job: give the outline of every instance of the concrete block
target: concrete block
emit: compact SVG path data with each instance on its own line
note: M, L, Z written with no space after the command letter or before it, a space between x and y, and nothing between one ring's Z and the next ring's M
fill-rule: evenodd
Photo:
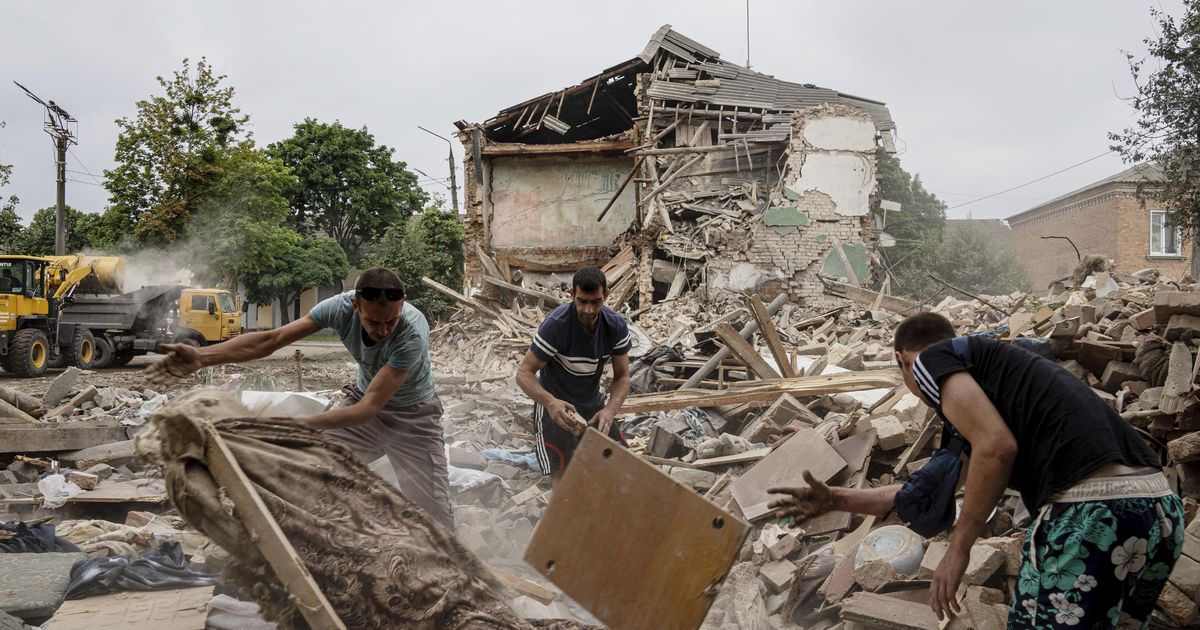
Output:
M1190 626L1200 619L1196 604L1184 593L1169 581L1165 586L1158 599L1158 609L1164 613L1178 625Z
M1074 376L1081 381L1085 381L1089 372L1086 368L1077 361L1072 359L1067 361L1060 362L1059 365L1069 372Z
M1155 294L1154 308L1157 324L1168 324L1172 316L1178 314L1186 314L1200 317L1200 292L1160 291Z
M1135 314L1127 320L1132 328L1141 331L1146 331L1153 327L1157 322L1153 306Z
M1005 561L1005 552L991 546L976 544L971 549L968 565L961 583L968 585L980 585L987 581ZM930 544L922 561L919 571L918 578L927 579L932 577L938 565L944 556L949 546L949 542L938 542Z
M71 470L65 476L66 480L74 483L81 489L85 491L94 490L100 478L96 475L84 472Z
M1169 578L1170 583L1174 584L1177 588L1194 601L1200 593L1200 563L1185 554L1180 556Z
M1167 445L1170 457L1177 463L1182 463L1200 460L1200 432L1194 432L1173 440L1169 441Z
M45 393L42 400L43 404L48 410L54 408L67 398L67 397L74 388L76 382L83 372L75 366L70 366L57 376Z
M1007 603L1007 599L1003 591L997 589L976 585L968 585L965 589L965 594L963 598L968 601L974 601L986 604L997 605L1003 605Z
M854 579L864 590L875 591L880 587L901 578L894 568L888 561L876 560L867 563L853 570Z
M794 577L797 566L788 560L779 560L766 563L760 569L759 573L771 593L780 593L787 590L790 586Z
M799 536L795 534L786 534L780 538L774 543L766 547L767 556L770 560L775 561L784 559L799 549L801 545Z
M1200 333L1200 316L1179 313L1171 316L1167 325L1165 336L1168 341L1175 341L1180 339L1184 334L1189 332L1193 334Z
M1118 391L1125 382L1130 381L1136 381L1141 379L1140 373L1132 363L1121 361L1110 361L1105 368L1100 383L1100 388L1111 393Z
M1018 576L1021 562L1024 543L1023 535L1009 537L994 537L981 540L976 544L992 547L1001 550L1005 557L1001 569L1004 575L1009 577Z
M885 451L891 450L905 446L906 442L906 434L904 426L897 418L896 416L886 415L871 420L871 425L877 432L878 443L880 448Z
M680 467L671 467L669 473L672 479L690 488L699 492L706 492L716 481L718 477L716 473L707 471Z

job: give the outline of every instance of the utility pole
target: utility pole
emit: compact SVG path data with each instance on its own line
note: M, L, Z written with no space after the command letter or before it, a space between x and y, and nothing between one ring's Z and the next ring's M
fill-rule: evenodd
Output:
M56 209L55 232L55 255L66 255L65 194L66 172L66 155L71 144L77 144L75 129L78 121L53 101L45 102L19 83L13 82L32 99L44 107L46 112L46 118L43 129L51 136L56 152Z
M443 140L447 142L449 149L449 155L448 160L450 171L450 186L452 201L452 206L456 216L459 211L456 176L456 167L453 155L453 144L449 139L418 125L419 129Z

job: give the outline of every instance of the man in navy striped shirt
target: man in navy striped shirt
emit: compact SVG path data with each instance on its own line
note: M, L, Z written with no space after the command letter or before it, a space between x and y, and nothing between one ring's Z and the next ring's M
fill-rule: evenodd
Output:
M516 382L535 403L534 416L537 455L543 474L550 474L554 484L558 482L579 441L571 431L570 412L576 412L601 432L624 444L624 439L613 420L630 391L628 352L632 344L624 318L603 304L608 290L605 275L597 267L583 267L574 274L571 291L572 301L553 310L540 326L518 370ZM599 386L605 364L612 359L613 375L610 395L606 404Z

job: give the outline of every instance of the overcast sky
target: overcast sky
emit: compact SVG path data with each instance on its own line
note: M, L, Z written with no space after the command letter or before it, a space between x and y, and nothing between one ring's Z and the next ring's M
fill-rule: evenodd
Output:
M569 85L637 55L663 23L721 53L726 60L746 63L745 1L473 2L300 2L296 1L112 2L5 0L0 6L0 106L0 162L14 165L12 183L0 193L19 195L23 217L54 203L53 154L40 107L10 82L16 80L79 119L79 143L68 158L69 181L67 202L82 211L102 211L108 197L91 176L111 167L118 117L133 117L135 101L159 92L154 76L171 74L184 58L205 56L236 90L235 103L249 114L254 137L261 146L286 137L305 116L371 130L398 158L438 179L449 176L445 143L416 129L418 124L450 137L455 119L482 122L504 107ZM794 82L809 83L886 102L897 124L902 164L952 207L1021 184L1106 152L1107 133L1131 125L1135 116L1125 100L1134 91L1122 49L1144 57L1144 38L1155 33L1148 2L1138 0L873 2L840 0L750 0L750 63L755 69ZM1113 153L1026 188L949 211L951 217L1004 218L1125 168ZM1181 12L1179 0L1155 2L1174 16ZM422 178L429 192L447 194L447 188Z

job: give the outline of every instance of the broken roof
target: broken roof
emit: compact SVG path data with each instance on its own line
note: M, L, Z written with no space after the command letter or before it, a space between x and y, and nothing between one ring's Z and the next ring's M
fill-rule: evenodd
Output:
M879 131L893 131L895 125L884 103L812 85L787 82L721 59L719 53L677 32L667 24L656 32L640 55L614 66L571 87L545 94L507 108L482 125L489 139L502 142L559 143L592 140L621 133L631 129L638 104L633 90L638 75L655 71L647 90L650 97L670 106L697 107L725 112L731 115L768 115L772 113L788 113L826 103L844 103L868 113ZM750 141L787 140L787 120L781 117L777 120L763 120L776 128L759 129Z

